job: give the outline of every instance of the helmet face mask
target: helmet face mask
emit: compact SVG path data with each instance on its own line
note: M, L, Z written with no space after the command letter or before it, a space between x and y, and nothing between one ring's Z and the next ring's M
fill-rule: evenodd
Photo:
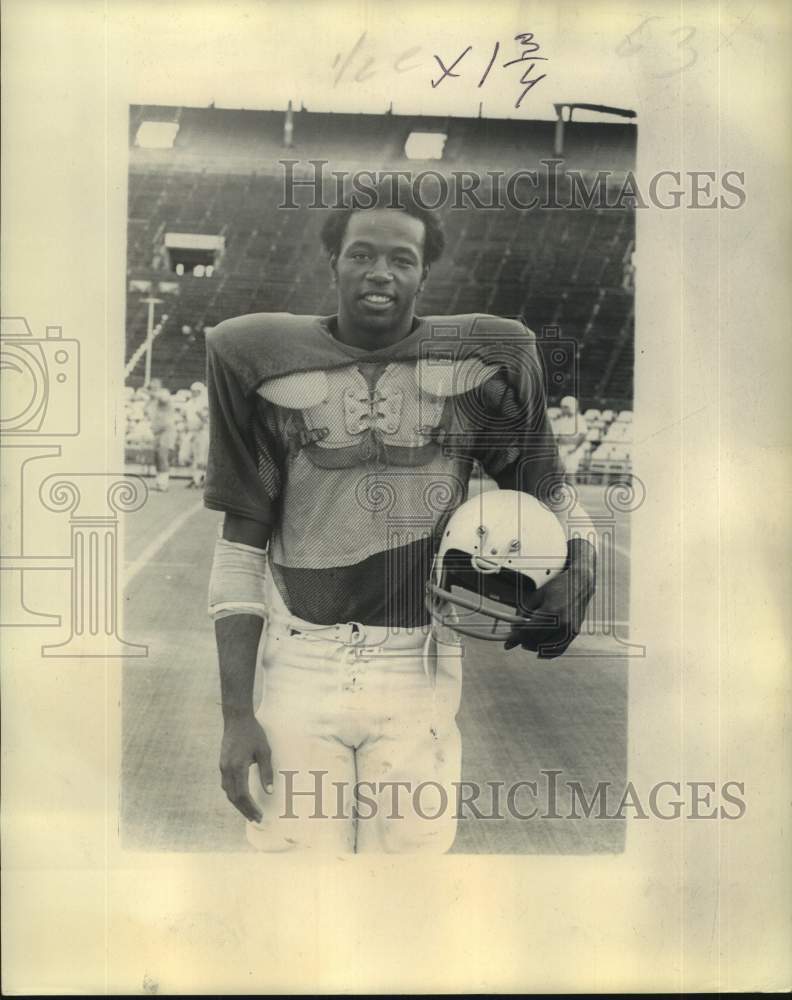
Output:
M514 491L493 490L468 500L452 516L447 525L436 556L427 592L428 605L434 621L464 635L501 642L506 639L513 628L529 621L531 613L541 602L540 588L563 570L566 560L566 536L556 516L532 496Z

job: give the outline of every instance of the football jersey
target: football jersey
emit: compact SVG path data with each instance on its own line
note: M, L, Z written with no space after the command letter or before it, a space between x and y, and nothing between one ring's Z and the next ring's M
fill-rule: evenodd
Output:
M153 397L148 401L145 411L148 417L152 432L156 434L173 429L175 414L172 399L169 394L165 398L163 393L163 398Z
M400 343L372 351L346 345L335 338L336 317L306 317L287 314L256 314L221 322L207 337L207 380L210 409L210 447L205 490L205 505L270 525L269 560L273 578L287 607L298 617L321 625L347 621L412 628L428 622L424 594L438 537L452 512L466 499L471 471L476 462L501 486L538 492L564 477L546 416L543 375L532 333L519 323L482 315L420 318Z

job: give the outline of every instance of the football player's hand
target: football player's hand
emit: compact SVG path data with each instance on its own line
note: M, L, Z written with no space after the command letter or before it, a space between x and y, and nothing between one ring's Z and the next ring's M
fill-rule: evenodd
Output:
M267 793L271 793L273 780L270 747L264 730L252 714L227 720L224 727L220 757L221 785L229 800L249 821L260 822L263 815L251 796L248 782L250 766L256 763L262 786Z
M530 621L513 629L503 646L507 651L519 645L526 650L538 652L540 658L554 658L563 654L580 631L588 606L596 589L596 558L594 548L582 539L574 539L569 543L566 569L538 591L535 596L536 603L530 612Z

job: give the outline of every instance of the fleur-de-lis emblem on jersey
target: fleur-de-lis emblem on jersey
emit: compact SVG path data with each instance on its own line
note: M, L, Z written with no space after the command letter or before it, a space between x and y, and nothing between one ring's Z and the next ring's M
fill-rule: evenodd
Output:
M372 395L350 386L344 392L344 404L345 424L347 432L355 435L370 431L378 431L384 434L393 434L398 431L401 420L404 394L401 390L385 393L378 391Z

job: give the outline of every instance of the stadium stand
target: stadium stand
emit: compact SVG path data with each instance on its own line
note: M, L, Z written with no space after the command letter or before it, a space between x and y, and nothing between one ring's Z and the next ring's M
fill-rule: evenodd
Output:
M149 295L163 300L158 315L167 314L156 339L152 369L172 391L180 392L205 374L204 331L228 316L254 311L329 313L335 308L326 265L319 248L320 211L279 210L284 188L278 159L328 160L327 172L352 165L359 169L510 170L535 168L541 159L552 157L554 123L507 120L418 118L414 116L294 113L294 146L284 148L283 112L135 107L130 113L126 357L132 364L127 376L131 403L144 380L141 346L146 339ZM418 307L425 313L489 312L522 318L540 335L547 326L574 343L578 366L549 388L551 405L572 392L591 418L577 463L578 472L607 479L630 471L629 422L603 416L603 411L632 411L633 321L631 256L634 245L634 210L626 208L455 209L448 205L442 210L447 234L447 252L436 265ZM631 169L635 156L635 126L572 122L566 126L564 166L587 171ZM223 237L224 249L212 272L173 272L163 245L165 232ZM413 130L446 132L447 138L442 161L405 161L403 144ZM143 149L133 143L140 123L148 120L179 121L173 149ZM145 434L140 420L131 419L127 451L145 459ZM515 191L522 201L537 193L526 184ZM311 193L303 190L298 200L310 204Z

